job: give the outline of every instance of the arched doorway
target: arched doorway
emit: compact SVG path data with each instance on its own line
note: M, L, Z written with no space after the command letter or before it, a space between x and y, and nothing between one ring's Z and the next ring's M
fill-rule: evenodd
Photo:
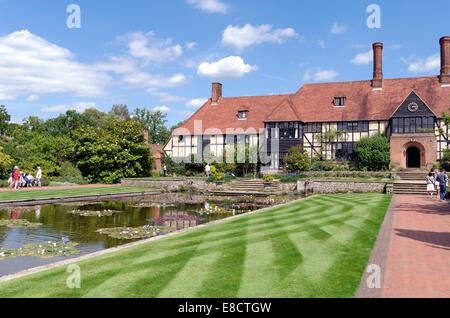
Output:
M421 152L419 148L415 146L412 146L407 149L406 157L407 167L408 168L420 168L421 166Z

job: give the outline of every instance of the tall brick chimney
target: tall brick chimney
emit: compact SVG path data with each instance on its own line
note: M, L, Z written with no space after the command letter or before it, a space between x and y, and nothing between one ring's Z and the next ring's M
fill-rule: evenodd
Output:
M374 70L373 74L372 87L375 89L382 89L383 85L383 43L378 42L373 44Z
M212 83L212 95L211 99L212 101L212 105L218 105L219 103L219 101L222 96L222 84L217 82L213 82L215 83Z
M441 55L441 65L440 78L440 82L445 85L449 85L450 83L450 36L445 36L440 39Z

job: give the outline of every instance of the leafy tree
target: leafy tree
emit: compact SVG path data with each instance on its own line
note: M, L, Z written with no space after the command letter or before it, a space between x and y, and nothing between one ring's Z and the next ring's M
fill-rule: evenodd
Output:
M0 136L5 134L7 130L8 126L9 121L10 123L11 118L4 105L0 105Z
M2 147L0 145L0 178L6 177L7 175L10 171L13 165L13 161L11 157L5 153L4 152Z
M110 113L111 114L116 116L122 119L123 120L129 120L131 117L128 108L128 106L124 104L115 104L117 105L113 105L111 110Z
M103 129L99 127L83 127L74 133L75 141L74 161L85 177L92 182L97 182L114 183L118 181L122 178L131 177L140 177L149 175L152 164L152 160L149 149L144 143L144 138L140 123L134 120L123 121L118 119L111 119Z
M390 160L390 144L387 136L377 135L368 138L364 138L359 141L356 148L355 153L358 162L359 168L366 169L370 171L375 171L384 170L389 168Z
M290 147L289 151L284 160L285 162L285 169L290 172L295 172L306 171L310 169L311 167L311 162L310 155L307 153L303 151L298 147Z
M170 137L171 133L166 127L167 119L167 115L159 111L155 112L150 111L144 108L138 108L134 110L134 118L138 120L141 124L143 129L147 129L149 137L149 144L165 144Z

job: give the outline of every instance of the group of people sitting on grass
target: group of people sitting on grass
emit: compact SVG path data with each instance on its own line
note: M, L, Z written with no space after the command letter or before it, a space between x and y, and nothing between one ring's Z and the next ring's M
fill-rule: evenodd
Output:
M37 168L36 176L34 176L30 173L25 173L21 172L18 166L15 166L12 171L9 178L8 183L10 189L14 189L17 190L21 188L34 187L36 186L41 187L42 171L41 167L39 165Z
M435 194L437 198L441 201L446 201L447 195L448 194L449 178L447 174L445 169L442 168L439 172L439 170L432 169L426 178L427 186L427 191L431 199L432 199Z

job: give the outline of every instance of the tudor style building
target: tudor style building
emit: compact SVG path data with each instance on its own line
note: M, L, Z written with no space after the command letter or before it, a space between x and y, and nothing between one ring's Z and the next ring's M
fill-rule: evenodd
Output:
M440 39L441 57L441 68L439 76L391 79L384 79L382 61L383 43L373 43L374 57L374 70L372 80L334 83L306 84L294 94L280 95L226 98L222 96L222 84L213 82L211 98L176 131L165 147L165 152L174 158L184 158L187 162L192 155L205 157L204 148L214 157L221 157L225 152L226 147L241 140L250 145L257 146L267 145L267 151L270 161L263 165L262 170L279 170L283 165L283 160L290 147L295 146L301 147L313 157L319 156L331 160L352 160L357 142L362 138L381 133L389 135L391 146L391 165L406 168L428 168L442 158L443 150L449 147L449 132L442 119L444 113L450 110L450 37L444 37ZM277 152L271 150L272 139L277 139L279 146Z

